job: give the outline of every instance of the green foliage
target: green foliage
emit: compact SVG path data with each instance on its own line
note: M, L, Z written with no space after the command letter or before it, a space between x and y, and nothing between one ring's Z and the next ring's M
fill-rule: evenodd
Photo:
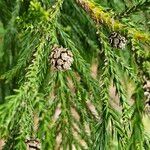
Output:
M150 54L149 50L150 46L150 28L148 20L150 0L110 0L99 1L97 0L51 0L15 0L7 1L1 0L0 5L0 19L3 25L0 24L0 62L0 129L0 138L5 141L4 150L24 150L27 146L25 142L27 138L38 138L42 145L42 150L46 149L50 150L57 149L78 149L107 150L111 149L126 150L150 150L150 138L144 129L143 122L145 99L142 87L143 81L143 75L150 79ZM70 71L57 71L52 68L49 60L52 48L56 44L68 48L73 54L74 61ZM126 38L128 42L124 50L113 48L109 42L109 36L114 30ZM135 86L131 96L129 99L126 85L129 80ZM112 89L115 89L115 98L112 98ZM96 68L96 72L92 75L93 64ZM35 118L38 123L35 123Z

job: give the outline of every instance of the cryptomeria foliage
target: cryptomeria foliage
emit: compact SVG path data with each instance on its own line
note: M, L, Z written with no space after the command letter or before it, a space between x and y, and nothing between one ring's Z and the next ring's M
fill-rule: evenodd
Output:
M77 149L108 150L112 149L125 150L150 150L150 138L144 129L142 120L143 119L145 103L146 99L143 88L144 80L150 80L150 26L149 22L150 16L150 0L83 0L0 0L0 18L5 30L5 35L3 41L3 48L0 53L0 98L1 102L0 107L0 138L5 141L4 150L23 150L27 148L27 139L38 139L41 144L41 149L46 150L61 149L68 150ZM51 66L51 53L55 45L67 51L71 51L73 55L73 63L70 70L60 70ZM110 39L110 35L118 35L115 37L123 37L128 41L123 47L113 46L114 39ZM130 83L135 87L131 97L128 96L128 84ZM117 96L113 99L111 95L113 88ZM92 76L92 68L96 66L96 70Z

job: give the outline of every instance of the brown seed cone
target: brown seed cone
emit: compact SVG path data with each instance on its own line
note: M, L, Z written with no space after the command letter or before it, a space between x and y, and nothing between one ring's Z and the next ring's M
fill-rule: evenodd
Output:
M144 92L144 94L146 98L146 103L149 104L150 104L150 80L145 80L145 82L143 86Z
M111 34L109 38L109 42L111 46L115 48L124 49L126 45L127 41L125 37L121 36L119 33L115 32L111 33Z
M150 112L150 80L144 76L143 78L144 82L143 86L145 99L145 110L146 114L148 114L149 116Z
M68 48L59 47L58 45L54 45L54 48L53 46L52 51L50 57L51 63L53 68L57 70L61 70L63 71L71 69L72 68L70 68L73 62L73 56L72 52L67 49Z
M28 139L25 141L27 148L27 150L41 150L41 144L39 140L40 139L34 139L30 138L32 139Z

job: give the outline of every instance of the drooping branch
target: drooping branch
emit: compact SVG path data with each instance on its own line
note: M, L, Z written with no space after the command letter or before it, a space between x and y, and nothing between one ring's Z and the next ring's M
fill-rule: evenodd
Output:
M32 53L31 64L27 64L25 69L25 73L23 81L20 87L16 90L14 95L8 97L6 105L1 105L0 108L0 113L5 114L0 116L0 124L3 126L5 123L5 128L1 134L1 138L5 136L6 138L6 143L4 147L4 149L9 149L10 146L12 150L13 149L25 149L25 140L28 136L32 136L32 129L34 125L33 119L34 117L34 102L39 100L42 96L39 96L39 90L42 82L43 82L46 71L48 67L47 63L51 47L54 43L56 43L55 29L53 26L54 21L57 20L57 14L56 12L52 10L50 15L54 18L52 23L50 16L47 21L46 24L45 20L40 20L41 18L36 17L36 19L38 18L40 23L36 24L33 22L36 20L32 20L32 28L33 34L31 35L30 32L27 32L25 39L29 38L31 40L30 36L35 36L37 31L39 31L38 32L40 36L36 37L38 42L37 43L33 42L34 46L32 50ZM36 16L40 13L40 10L43 10L41 5L38 4L40 3L34 3L31 7L33 11L36 8L41 8L37 11ZM23 51L24 52L27 48L28 47L23 47L24 45L28 45L28 40L25 40L24 42L20 44ZM56 10L59 14L59 8L61 7L59 4L64 1L60 0L55 4L56 6ZM7 117L5 116L10 117L10 121L5 121L7 120L3 118ZM18 68L14 70L22 69L23 68L17 67ZM41 25L41 22L44 24L46 25L44 26ZM16 139L22 139L18 142ZM14 141L13 137L17 137ZM4 109L6 113L3 112ZM10 136L7 136L7 132L8 134ZM34 7L34 6L38 6L39 7ZM51 39L51 41L48 40ZM48 32L47 30L48 27Z
M111 16L111 14L107 12L106 13L104 9L102 9L104 8L98 5L94 2L91 0L76 0L77 3L91 16L94 21L105 25L112 30L116 31L120 31L127 34L132 36L134 39L139 40L143 42L147 42L150 41L150 35L146 33L141 32L135 29L129 27L123 24L117 20L114 20L113 16Z

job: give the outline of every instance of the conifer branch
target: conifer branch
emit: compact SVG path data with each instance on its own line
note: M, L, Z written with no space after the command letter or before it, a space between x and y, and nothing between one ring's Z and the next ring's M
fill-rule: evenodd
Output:
M42 34L40 30L39 32L39 28L40 28L44 31L45 30L47 30L42 27L42 24L43 22L38 24L40 25L36 28L32 26L34 25L28 24L29 23L24 24L25 28L26 29L21 29L22 35L20 35L20 38L23 40L19 42L22 46L20 51L20 55L19 55L17 64L10 70L0 77L2 79L7 79L5 80L9 81L18 73L19 73L23 66L24 67L25 67L27 63L27 59L29 61L31 57L33 54L35 48L36 48L38 40L36 39L40 38L41 34ZM42 16L43 14L47 22L48 21L50 22L48 23L55 25L56 23L56 19L63 1L61 0L60 0L53 6L57 9L56 10L50 9L51 10L45 11L45 10L41 8L42 10ZM34 3L34 5L31 1L31 6L29 6L34 8L32 9L39 9L40 5L40 3ZM51 16L47 16L48 12L49 11L50 11ZM16 18L15 18L11 20L13 20L13 22L15 22ZM21 20L20 18L20 22L21 24ZM54 35L52 35L53 37L54 39ZM13 24L11 23L10 23L11 25ZM29 15L28 17L30 17ZM25 30L25 33L24 31Z
M72 41L71 41L69 36L66 32L65 34L63 27L60 25L59 24L58 29L59 30L61 37L62 35L62 39L65 41L63 41L66 46L67 47L71 47L69 48L74 50L71 52L75 55L73 56L77 56L74 59L74 66L73 66L74 68L79 74L81 76L84 83L85 84L89 87L88 88L89 91L92 90L92 92L99 92L99 90L95 87L99 86L98 82L94 79L92 78L90 73L89 64L85 62L85 61L82 57Z
M19 89L16 93L16 95L14 95L11 97L10 97L8 102L10 107L7 107L5 108L5 104L1 109L9 109L8 114L6 113L2 116L1 120L1 124L5 124L7 129L7 127L11 125L11 126L13 126L8 128L10 131L7 131L11 133L11 129L13 128L16 123L17 123L17 126L21 126L17 128L19 128L20 135L18 136L22 136L20 138L25 141L25 137L30 135L32 133L31 130L33 127L32 121L33 117L33 109L32 109L34 102L33 102L36 97L38 97L38 93L39 87L44 76L43 74L45 73L44 69L45 69L45 56L44 47L45 43L41 40L41 43L40 43L36 53L35 52L35 57L32 64L28 67L28 71L25 76L25 81L24 83ZM6 125L3 121L4 121L5 115L10 116L11 119L9 123ZM21 110L19 119L18 117L16 118L20 120L17 120L13 119L18 111L16 111L20 108ZM42 61L43 67L43 68L39 68L39 67ZM23 130L25 129L27 129L27 130ZM12 143L7 143L10 144Z
M142 89L140 85L136 87L138 88L137 89L135 95L135 108L132 118L132 132L130 140L128 144L130 150L131 149L138 149L136 150L140 149L139 150L144 148L144 136L143 132L144 130L142 121L143 107L142 96L143 98L143 91L140 89Z
M53 27L54 26L48 26L49 28L49 32L46 31L48 30L42 30L42 32L39 37L37 45L35 45L33 52L33 58L31 63L26 69L26 73L24 78L24 82L21 84L20 88L16 91L14 95L9 97L7 105L4 105L0 106L1 112L3 112L3 110L9 110L9 111L0 117L0 123L1 125L5 125L6 129L3 132L2 137L6 136L7 141L5 145L4 150L11 146L11 149L25 149L25 139L26 139L28 135L30 137L35 135L32 135L32 130L34 125L33 122L34 112L33 108L34 108L36 103L33 101L40 101L36 99L41 99L39 94L38 94L41 83L43 81L48 65L47 67L47 62L49 55L51 45L52 45L57 42L55 39L55 31ZM17 140L15 140L12 144L11 139L9 139L15 136ZM40 28L41 25L41 21L38 25L38 29L43 29L43 27ZM7 121L5 120L6 116L9 116L10 120ZM17 128L18 132L14 130L11 132L12 129L15 129L15 127ZM57 15L54 11L54 15L52 14L53 17ZM19 115L17 115L18 111L19 109ZM10 138L8 136L8 134L10 134ZM51 33L51 37L49 38L49 37ZM51 39L51 42L48 40ZM17 117L14 116L16 115Z
M19 41L22 46L22 48L20 48L19 56L18 57L17 64L10 70L2 75L1 76L0 78L2 79L6 79L7 83L8 82L17 75L20 71L21 70L26 67L27 64L30 59L31 59L33 52L37 45L38 39L37 41L37 37L40 38L40 35L37 33L39 32L35 33L34 32L30 30L32 29L27 29L27 31L25 31L25 32L21 37L21 39L23 40ZM29 42L28 43L28 44L25 43ZM33 37L31 36L34 35Z
M119 80L118 76L118 72L115 68L115 61L117 57L114 52L109 49L111 49L107 44L107 40L105 36L100 32L101 33L100 35L102 42L105 46L105 51L104 49L105 54L106 52L108 53L107 57L109 58L110 65L109 63L110 71L110 75L112 75L114 83L115 86L119 97L120 98L123 110L123 114L122 118L125 126L124 127L124 137L122 137L124 140L124 146L128 144L131 149L142 149L144 141L144 137L143 133L144 129L143 128L142 115L144 111L143 107L142 94L143 93L140 84L141 86L140 79L139 81L133 77L134 75L133 71L132 73L130 72L129 76L132 78L135 83L137 88L136 93L135 101L134 105L135 105L133 114L132 115L131 117L129 114L129 107L133 108L134 107L130 106L129 105L126 100L126 94L120 81ZM130 132L130 122L129 124L130 116L132 120L133 118L133 122L131 121L132 129L131 142L127 137L127 136ZM119 66L120 64L128 73L128 65L127 67L124 63L118 62ZM139 132L135 130L137 130L137 125L139 128ZM138 124L137 122L138 119ZM103 37L103 41L102 39ZM140 140L141 138L141 142ZM106 50L107 48L107 51Z
M103 97L101 97L102 103L102 111L103 113L101 117L102 117L102 119L101 123L98 123L96 132L97 137L95 137L95 140L94 149L101 149L99 148L105 149L109 149L109 147L110 147L108 143L110 143L109 139L113 139L115 137L110 137L112 136L108 134L109 132L108 127L109 129L111 128L109 122L113 123L111 125L113 129L114 134L116 133L118 138L117 140L118 144L118 148L124 148L128 140L127 135L129 128L128 123L127 125L127 120L129 120L129 117L125 111L126 110L128 109L129 105L126 100L126 94L123 88L120 80L118 76L118 71L114 68L116 68L115 61L115 57L114 53L108 45L107 42L108 42L105 35L104 35L103 31L100 30L98 33L100 33L100 40L103 46L102 50L105 56L104 65L105 65L103 69L104 72L103 73L101 76L101 80L102 84L101 91L103 93L99 94ZM110 104L110 98L108 90L109 88L111 77L113 80L113 82L116 87L116 90L120 99L120 102L122 106L123 111L122 112L122 116L115 111ZM122 118L124 126L121 126L120 123L121 123L120 120L116 119L118 117L117 116ZM100 132L99 135L97 132ZM103 74L106 73L108 74ZM107 81L106 83L104 82ZM123 128L124 130L121 129Z
M96 23L98 22L105 25L112 30L116 31L120 31L124 33L124 34L126 33L137 40L141 41L146 42L150 41L150 35L146 33L143 33L132 28L130 28L125 25L121 23L117 20L114 19L109 13L105 12L105 11L102 7L98 5L94 2L92 0L88 1L90 0L76 0L77 3L91 16Z
M144 46L146 45L143 45L134 39L131 40L132 48L132 52L135 58L135 63L137 64L139 73L141 76L145 76L144 75L149 78L150 78L150 74L149 67L146 67L149 65L150 65L149 61L148 61L150 58L150 54L148 49L145 49L144 51ZM145 63L147 63L147 65L145 68L145 65L144 67ZM150 46L148 45L147 47L149 48Z

